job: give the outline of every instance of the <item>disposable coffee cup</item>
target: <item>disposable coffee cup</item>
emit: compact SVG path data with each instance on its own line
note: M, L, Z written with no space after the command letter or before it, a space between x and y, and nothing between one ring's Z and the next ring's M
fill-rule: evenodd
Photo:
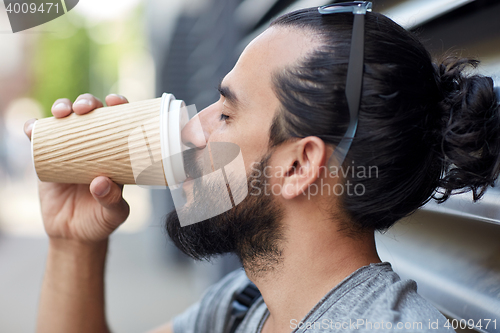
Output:
M164 93L161 98L96 109L84 115L73 114L63 118L47 118L36 121L32 131L32 151L34 167L40 180L46 182L81 184L90 184L93 179L99 176L105 176L119 184L133 184L156 188L168 188L171 195L180 225L185 226L205 220L223 213L239 204L248 194L247 176L242 152L239 146L230 142L208 142L203 146L189 148L182 143L181 134L189 120L189 133L204 133L200 117L195 117L196 111L195 105L187 106L182 100L178 100L171 94Z
M64 118L44 118L35 122L32 132L32 154L34 166L39 179L45 182L88 184L97 176L105 176L119 184L126 184L172 186L182 183L186 178L182 156L182 152L187 148L182 144L181 131L190 118L185 104L182 100L176 100L173 95L164 93L161 98L96 109L84 115L73 114Z

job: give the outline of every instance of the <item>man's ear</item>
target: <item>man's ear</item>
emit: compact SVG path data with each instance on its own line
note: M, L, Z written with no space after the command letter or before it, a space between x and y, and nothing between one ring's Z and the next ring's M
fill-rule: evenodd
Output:
M321 172L325 171L327 159L327 149L328 149L323 140L317 137L310 136L294 142L294 146L292 150L293 155L287 173L283 175L282 188L282 195L284 199L291 199L305 193L310 185L314 183L321 175Z

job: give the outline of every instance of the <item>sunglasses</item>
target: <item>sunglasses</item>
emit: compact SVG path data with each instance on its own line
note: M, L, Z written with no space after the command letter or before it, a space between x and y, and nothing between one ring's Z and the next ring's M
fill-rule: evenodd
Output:
M345 91L350 115L350 120L348 128L344 136L340 142L336 147L328 162L329 167L332 172L337 171L336 166L341 166L345 159L355 135L358 123L358 114L361 96L362 83L364 59L364 19L366 12L372 10L372 3L367 1L355 1L353 2L339 3L318 7L319 14L326 15L341 13L350 13L354 14L354 18L349 59L347 74Z

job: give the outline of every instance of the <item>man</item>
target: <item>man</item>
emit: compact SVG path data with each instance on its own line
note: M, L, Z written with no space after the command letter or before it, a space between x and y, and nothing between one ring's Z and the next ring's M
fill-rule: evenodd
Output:
M206 293L203 300L170 323L153 332L227 332L233 296L252 280L262 294L262 299L255 302L236 332L273 333L315 331L378 331L437 332L444 331L445 318L416 293L414 281L401 281L387 263L381 263L376 251L373 228L354 227L353 216L344 209L342 195L311 189L347 189L340 173L330 173L329 160L335 147L316 135L278 140L282 133L283 98L276 86L278 75L296 68L324 46L324 37L310 28L280 23L272 25L247 46L235 66L221 82L219 100L202 111L197 116L203 127L202 133L188 123L182 134L187 145L201 149L214 142L229 142L237 144L242 150L249 183L249 196L239 205L218 217L186 227L180 227L175 212L168 216L167 229L175 244L193 258L203 258L230 251L238 253L245 271L235 271ZM108 236L128 217L129 207L122 197L122 188L105 177L97 177L89 186L45 183L39 184L43 220L50 242L45 278L43 283L37 330L41 332L108 332L104 309L104 273ZM58 99L51 110L55 117L66 117L72 112L81 115L103 106L99 100L87 93L78 97L73 104L67 99ZM106 97L107 106L128 102L123 96L110 95ZM25 124L25 132L30 138L32 122ZM439 329L429 326L434 321L439 321Z

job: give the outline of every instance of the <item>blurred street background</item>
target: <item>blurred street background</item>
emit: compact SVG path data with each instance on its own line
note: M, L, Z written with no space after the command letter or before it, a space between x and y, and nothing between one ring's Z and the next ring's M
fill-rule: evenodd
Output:
M164 92L170 92L201 110L218 99L217 84L232 67L246 44L267 27L270 20L282 13L297 8L324 5L333 1L247 0L81 0L74 10L48 23L16 34L12 34L3 1L0 5L0 333L33 332L47 248L47 241L40 215L37 191L37 179L31 160L30 144L23 132L23 124L27 119L49 117L52 102L64 96L73 100L82 93L90 92L102 100L108 93L118 93L133 101L159 97ZM116 332L142 332L168 321L198 299L205 288L239 265L234 257L219 258L212 263L195 263L180 254L168 241L164 231L163 218L172 208L170 193L126 185L124 195L131 207L131 215L112 237L106 277L108 317L111 329ZM482 62L479 71L500 80L500 6L498 1L446 0L374 0L374 11L383 12L407 28L416 31L435 56L454 48L465 56L477 56Z

